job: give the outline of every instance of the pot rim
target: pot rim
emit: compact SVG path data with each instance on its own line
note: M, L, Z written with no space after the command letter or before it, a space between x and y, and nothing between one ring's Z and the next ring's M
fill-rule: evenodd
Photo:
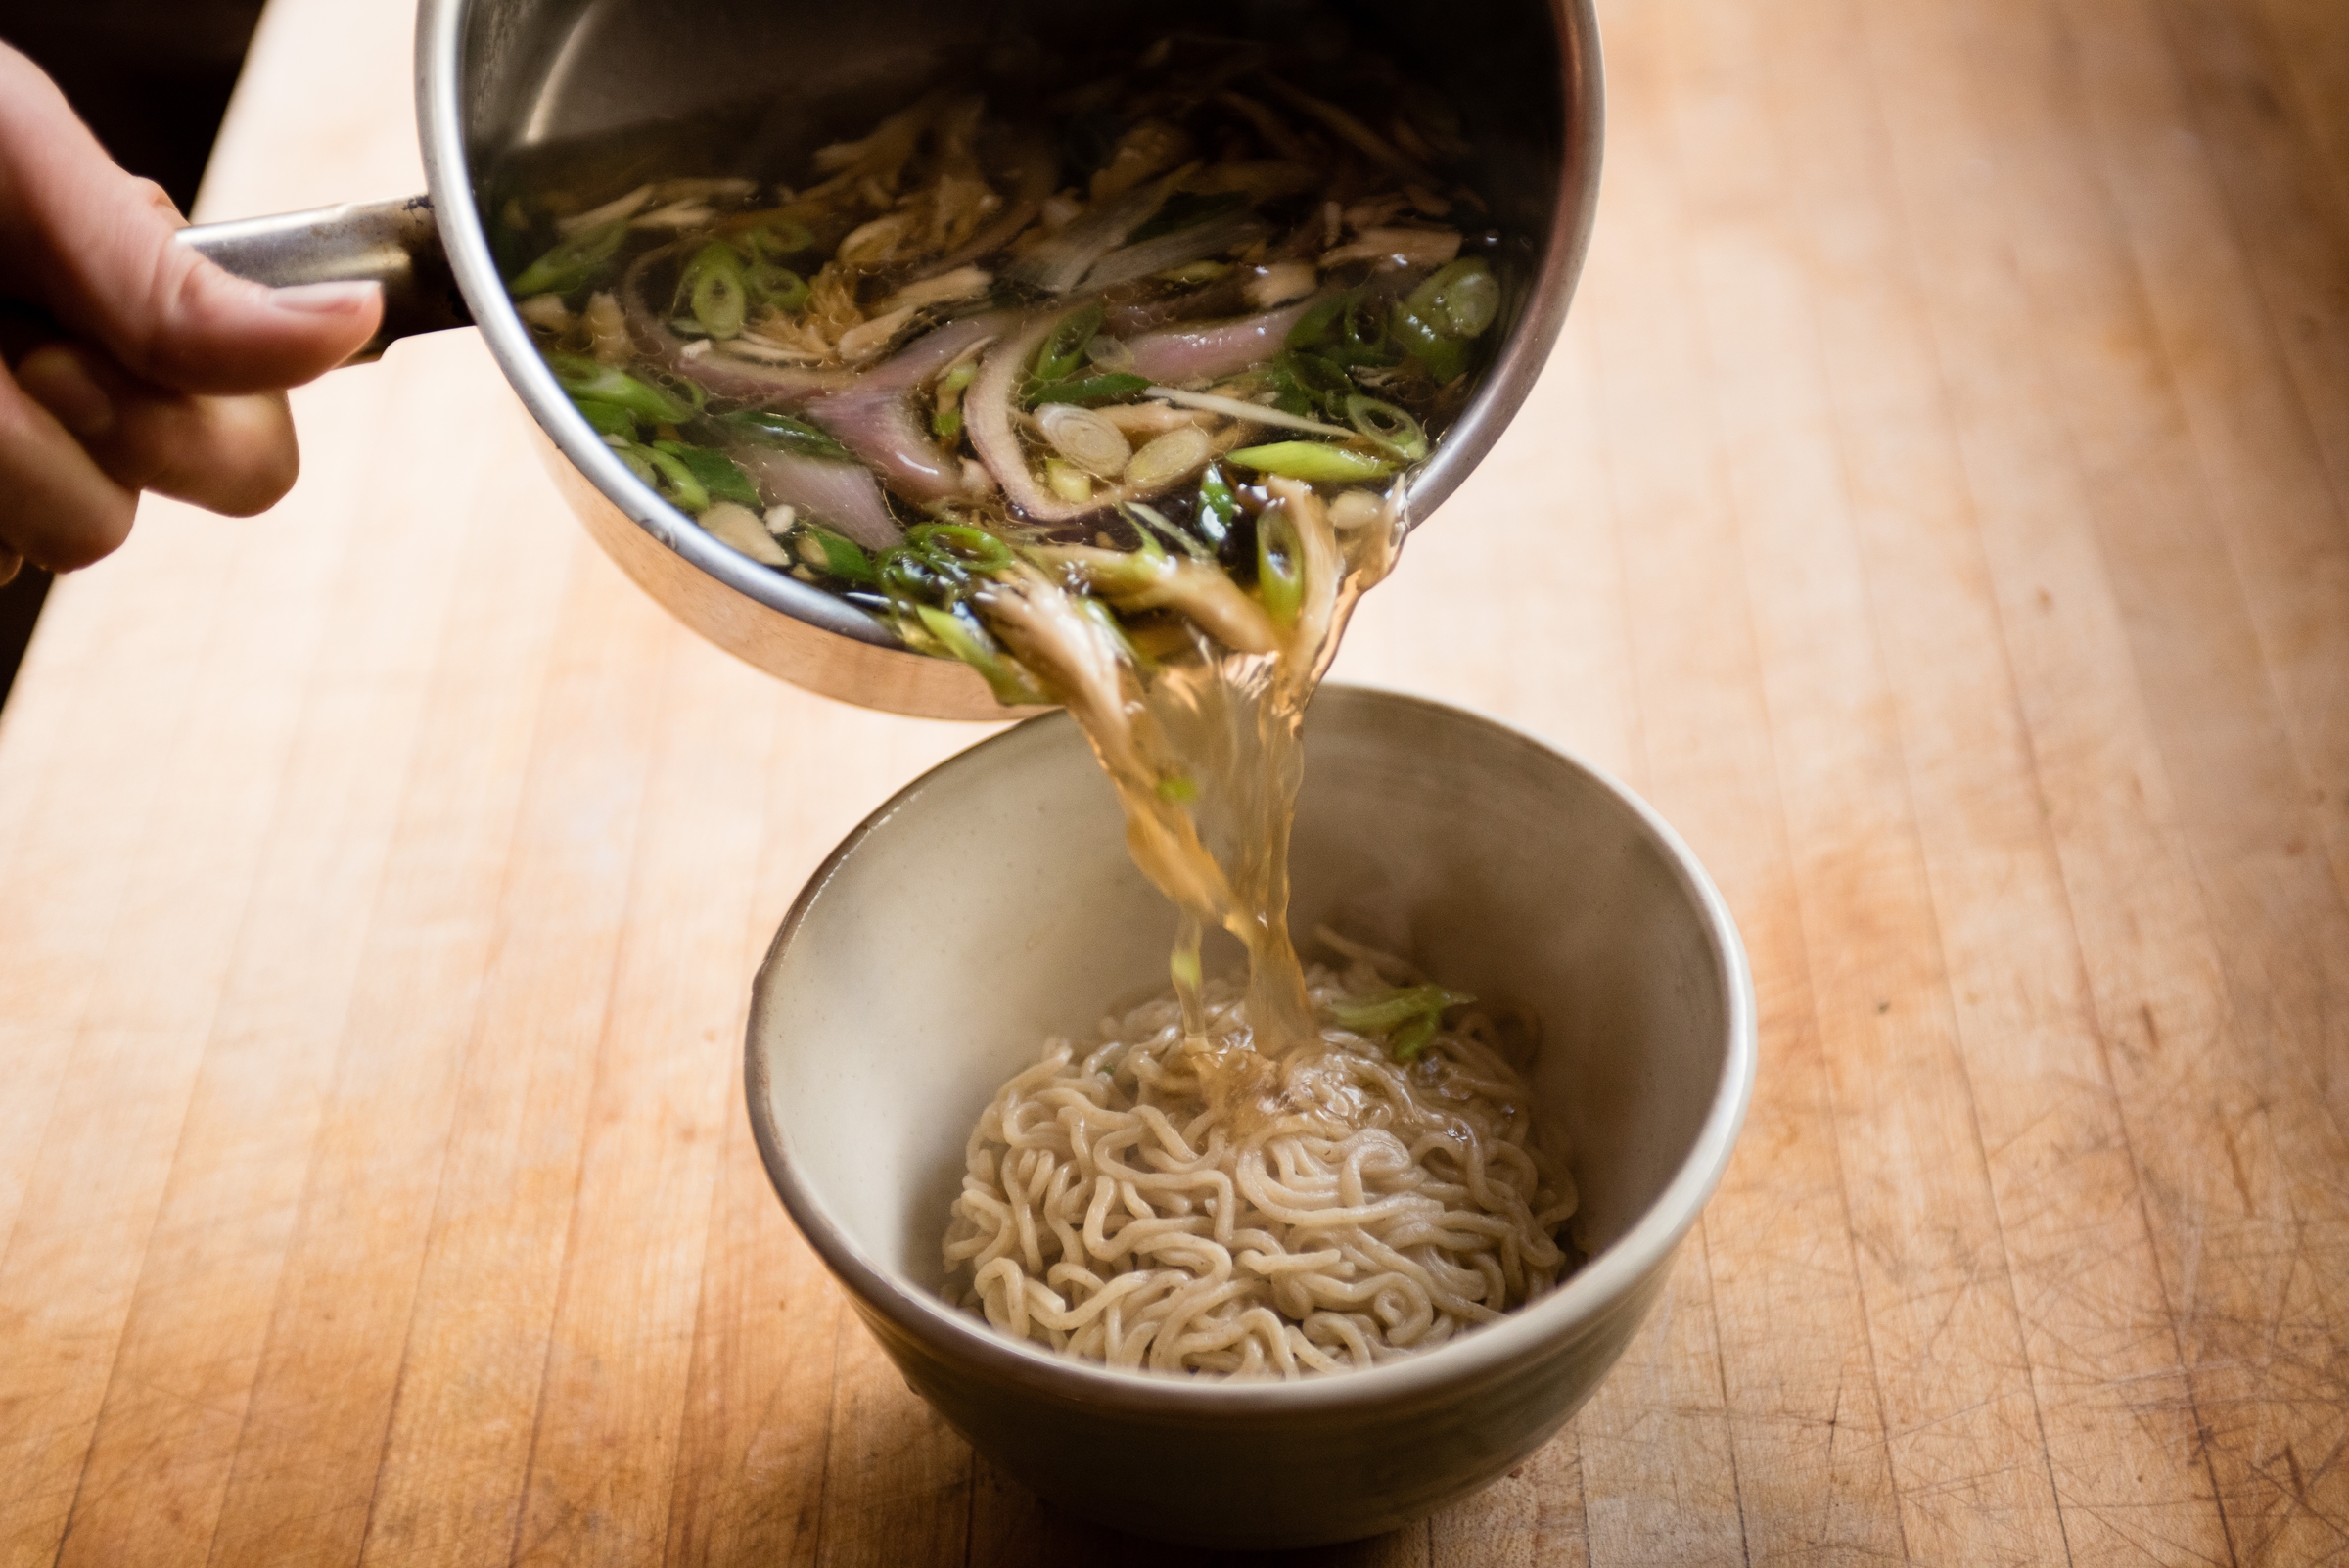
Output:
M1009 1336L881 1265L843 1232L794 1169L770 1112L770 1074L760 1039L780 959L825 888L864 841L950 771L995 747L1038 744L1040 726L1074 724L1063 712L1029 720L944 761L902 788L855 827L809 877L783 922L755 980L744 1049L748 1110L762 1162L779 1196L803 1234L859 1304L944 1360L1049 1400L1179 1420L1294 1419L1419 1405L1496 1380L1591 1329L1664 1261L1692 1226L1725 1172L1751 1099L1758 1059L1757 1004L1745 950L1729 908L1688 846L1661 815L1607 770L1517 725L1423 697L1380 687L1326 685L1320 698L1374 707L1417 708L1481 725L1586 774L1630 812L1652 837L1695 909L1719 964L1727 1039L1722 1070L1703 1123L1671 1179L1631 1227L1547 1295L1444 1345L1380 1366L1284 1382L1228 1382L1121 1369L1071 1360Z

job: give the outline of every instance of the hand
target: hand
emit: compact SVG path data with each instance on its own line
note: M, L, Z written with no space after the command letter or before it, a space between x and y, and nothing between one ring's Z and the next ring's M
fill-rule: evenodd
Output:
M46 76L24 57L0 43L0 326L30 324L33 346L0 369L0 583L14 576L23 559L59 572L85 566L113 551L128 533L138 493L146 488L236 516L269 507L294 484L299 461L284 392L344 361L373 335L382 314L381 289L369 282L274 290L232 277L171 238L183 221L161 189L115 166Z

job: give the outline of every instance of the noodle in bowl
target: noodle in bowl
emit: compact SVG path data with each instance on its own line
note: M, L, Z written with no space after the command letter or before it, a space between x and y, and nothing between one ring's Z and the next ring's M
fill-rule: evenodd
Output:
M1218 1130L1184 1110L1180 1031L1145 1001L1164 989L1172 914L1126 855L1117 807L1073 725L1056 715L1022 724L944 764L874 813L810 880L762 967L750 1020L747 1097L763 1159L787 1207L910 1386L992 1462L1052 1502L1123 1530L1221 1547L1301 1546L1371 1535L1425 1515L1489 1482L1539 1447L1592 1391L1660 1294L1670 1259L1725 1166L1752 1084L1754 1004L1727 910L1672 830L1613 781L1522 734L1455 710L1389 694L1328 687L1308 714L1292 912L1324 996L1398 978L1310 939L1325 926L1477 994L1489 1021L1540 1018L1539 1050L1457 1012L1428 1056L1475 1072L1522 1073L1523 1097L1496 1075L1507 1115L1477 1130L1482 1160L1436 1154L1410 1107L1459 1109L1407 1073L1400 1096L1375 1057L1326 1034L1312 1068L1380 1106L1353 1149L1307 1127L1232 1125L1211 1171ZM1073 1322L1101 1293L1057 1268L1075 1261L1108 1285L1136 1272L1096 1256L1088 1243L1152 1235L1120 1190L1095 1222L1094 1166L1235 1183L1225 1239L1200 1197L1130 1183L1165 1240L1146 1261L1190 1278L1146 1300L1147 1280ZM1510 1231L1521 1205L1528 1237L1564 1233L1583 1256L1546 1261L1535 1239L1489 1256L1499 1284L1465 1250L1428 1270L1426 1244L1481 1214ZM1013 1212L967 1222L963 1268L950 1274L940 1238L968 1178L1001 1196L1005 1177L1023 1182L1036 1252ZM1369 1318L1387 1343L1355 1345L1310 1311L1242 1321L1288 1283L1291 1306ZM1422 1302L1370 1268L1382 1243L1436 1280ZM1118 1305L1121 1366L1060 1354L1054 1333L1081 1350ZM1306 1363L1298 1339L1336 1364L1324 1374L1284 1377L1275 1339ZM1153 1310L1189 1291L1183 1321L1138 1341ZM993 1292L1001 1326L956 1302ZM1074 1097L1082 1135L1053 1144ZM1007 1160L989 1141L1009 1130L1026 1145ZM1247 1288L1199 1311L1196 1300L1238 1280ZM1068 1059L1037 1057L1057 1037Z
M1209 1041L1190 1045L1174 998L1162 996L1103 1025L1082 1056L1064 1039L1004 1085L974 1129L944 1248L951 1296L1006 1333L1112 1366L1206 1376L1282 1376L1363 1368L1434 1347L1550 1289L1569 1260L1554 1234L1575 1209L1572 1180L1531 1119L1528 1087L1489 1016L1479 1012L1437 1036L1411 1063L1395 1062L1381 1043L1332 1025L1313 1047L1265 1069L1288 1113L1248 1123L1216 1104L1207 1077L1246 1048L1245 1003L1228 981L1210 990ZM1310 971L1308 991L1318 1007L1380 994L1398 961L1356 948L1349 969Z

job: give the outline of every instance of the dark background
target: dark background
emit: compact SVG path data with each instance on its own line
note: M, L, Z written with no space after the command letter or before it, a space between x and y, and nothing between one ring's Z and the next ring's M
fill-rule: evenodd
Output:
M261 8L262 0L0 0L0 37L48 70L118 163L162 185L184 212L191 205ZM0 591L0 702L5 700L48 585L48 575L28 567Z

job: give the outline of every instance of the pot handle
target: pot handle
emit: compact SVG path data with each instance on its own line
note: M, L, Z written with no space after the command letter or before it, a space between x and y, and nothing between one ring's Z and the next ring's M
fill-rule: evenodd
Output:
M176 238L236 276L277 287L325 282L374 280L384 285L385 308L382 327L345 364L372 361L395 339L474 323L448 264L429 195L383 203L349 204L277 215L192 226L180 230Z

